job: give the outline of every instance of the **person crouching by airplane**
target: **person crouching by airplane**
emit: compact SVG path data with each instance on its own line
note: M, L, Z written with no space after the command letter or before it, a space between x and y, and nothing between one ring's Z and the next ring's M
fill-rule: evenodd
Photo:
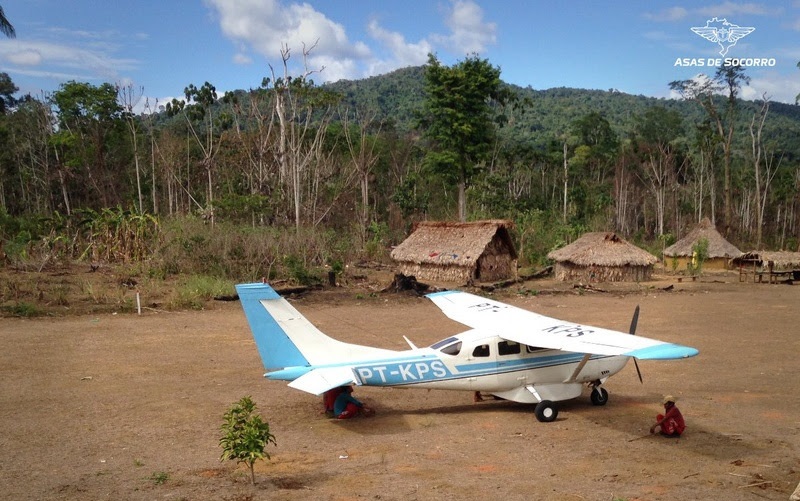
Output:
M352 386L344 386L339 394L336 398L334 404L334 416L338 419L348 419L356 416L360 414L366 416L370 416L374 414L374 411L366 406L361 402L351 395L353 390Z
M334 412L334 407L336 399L344 390L345 387L340 386L329 390L323 393L323 402L324 412L326 416L332 418L336 416Z
M663 400L665 414L658 414L656 418L657 422L650 429L650 433L654 435L656 428L660 428L660 434L669 437L680 437L686 428L684 419L680 411L675 404L675 398L670 395L666 395Z

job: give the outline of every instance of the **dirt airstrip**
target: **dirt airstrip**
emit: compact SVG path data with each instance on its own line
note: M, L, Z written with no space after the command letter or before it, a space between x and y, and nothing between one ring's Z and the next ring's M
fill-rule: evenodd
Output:
M508 292L493 297L543 314L626 331L635 305L641 305L638 334L697 347L701 355L690 360L640 363L645 383L640 385L632 363L605 385L611 396L607 406L592 407L585 396L563 404L556 423L539 423L530 406L501 401L473 402L470 393L434 391L357 388L355 394L377 410L375 418L333 421L320 415L320 399L262 378L262 367L239 303L213 303L205 311L168 313L147 309L142 315L105 313L58 318L0 319L0 498L17 500L70 499L300 500L552 499L557 500L786 500L800 481L800 286L742 283L736 275L723 275L687 283L668 278L642 285L602 286L605 292L583 292L546 283L524 284L539 293L522 296ZM339 339L395 349L406 348L402 335L423 346L464 329L443 316L427 298L346 289L311 293L291 301L325 332ZM277 438L271 461L257 464L257 485L251 486L243 468L219 461L219 427L225 410L243 395L252 395ZM676 395L689 427L680 440L645 436L664 392Z

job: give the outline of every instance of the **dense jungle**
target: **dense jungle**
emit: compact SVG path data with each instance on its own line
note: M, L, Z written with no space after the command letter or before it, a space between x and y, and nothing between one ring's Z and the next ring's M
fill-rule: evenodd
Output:
M607 90L522 88L503 83L500 68L474 55L448 68L431 55L427 64L361 80L315 85L316 71L290 75L286 51L282 73L275 71L252 87L219 95L213 83L187 84L184 99L163 103L144 99L145 89L109 83L66 82L59 89L36 96L19 94L9 75L0 72L0 253L6 270L39 271L82 263L88 267L117 266L125 278L162 280L179 277L193 289L225 289L230 283L265 276L310 284L321 280L323 270L340 274L356 262L387 262L390 248L404 239L417 220L509 219L513 222L521 266L546 266L546 254L588 231L613 231L657 255L706 216L739 249L797 250L800 233L800 108L796 105L739 98L749 79L745 67L723 67L692 80L663 83L677 97L660 99Z

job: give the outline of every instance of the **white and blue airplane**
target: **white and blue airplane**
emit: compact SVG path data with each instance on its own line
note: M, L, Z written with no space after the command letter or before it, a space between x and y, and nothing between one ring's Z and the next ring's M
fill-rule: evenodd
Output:
M265 282L235 285L269 379L289 381L290 387L318 395L339 386L357 385L458 390L487 393L506 400L535 404L535 415L540 422L554 421L558 414L557 402L580 397L584 385L591 387L590 400L595 405L605 405L609 394L601 385L625 366L629 359L652 360L680 359L698 355L698 349L633 335L639 315L637 306L629 333L621 332L558 320L493 300L460 291L445 291L426 295L450 318L471 328L467 331L444 339L428 347L417 347L405 337L410 349L400 351L341 342L324 334Z

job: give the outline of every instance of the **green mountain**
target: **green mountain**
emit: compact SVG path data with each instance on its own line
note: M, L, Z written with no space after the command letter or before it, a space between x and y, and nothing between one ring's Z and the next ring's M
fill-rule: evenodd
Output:
M697 103L675 99L657 98L628 94L613 90L606 91L569 88L564 87L541 90L510 85L520 99L525 99L528 104L523 112L515 112L511 122L504 134L519 141L529 141L536 147L543 148L553 139L568 131L570 124L592 112L596 112L603 116L622 139L630 137L635 127L637 118L649 107L658 106L677 111L684 117L684 129L689 136L694 125L704 121L705 113ZM414 115L424 102L424 67L418 66L400 69L389 73L360 80L345 80L323 85L327 89L343 95L343 106L377 111L378 118L402 131L414 129ZM800 159L800 106L772 102L763 135L774 143L775 150L786 154L785 160ZM739 121L738 126L740 148L749 148L750 140L748 128L754 113L761 105L752 101L740 101Z

